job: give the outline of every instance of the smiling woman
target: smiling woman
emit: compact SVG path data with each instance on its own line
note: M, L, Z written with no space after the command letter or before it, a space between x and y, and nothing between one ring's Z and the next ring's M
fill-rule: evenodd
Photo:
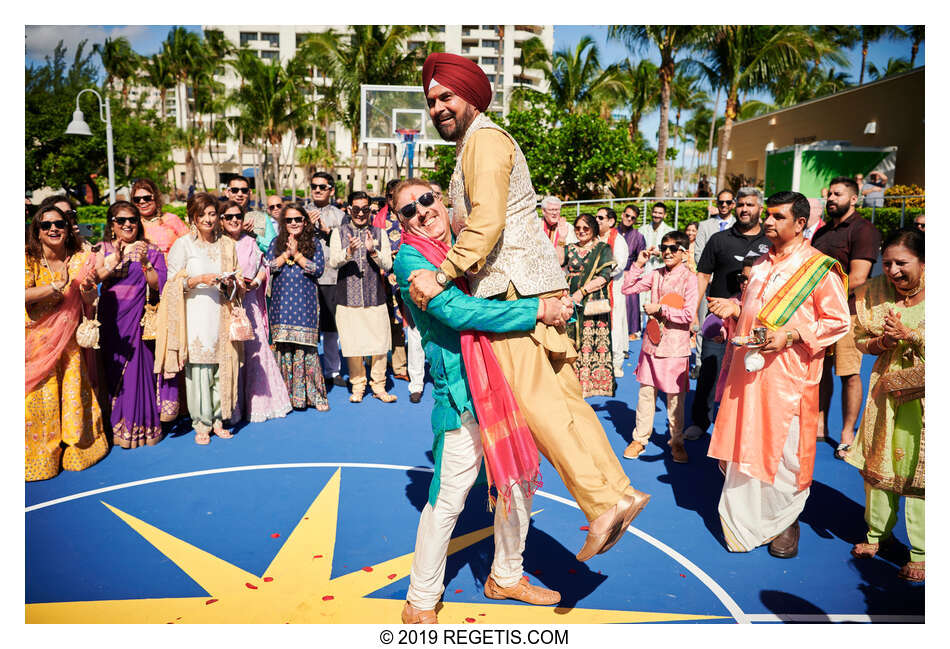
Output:
M83 312L83 304L90 305L96 300L95 260L92 254L82 249L63 212L51 204L37 211L30 227L26 249L25 280L26 328L25 476L27 481L48 479L58 474L61 468L76 471L86 469L108 453L108 444L103 430L101 412L88 376L88 368L75 338L75 332Z

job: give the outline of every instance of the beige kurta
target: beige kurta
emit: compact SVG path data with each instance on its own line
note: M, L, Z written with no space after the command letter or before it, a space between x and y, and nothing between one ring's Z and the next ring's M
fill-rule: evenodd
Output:
M633 490L594 411L583 399L580 385L573 367L577 354L563 327L555 328L539 322L534 331L493 335L492 348L540 450L556 469L588 520L593 520L615 505L624 494L633 495ZM519 182L530 181L523 157L511 138L495 128L478 128L483 122L476 122L459 145L460 169L464 181L451 186L461 185L464 196L452 195L454 205L470 204L465 229L461 232L440 269L452 278L482 270L491 254L490 264L503 257L504 252L496 256L493 250L505 233L509 206L519 198L509 196L513 177L521 174ZM542 266L551 250L545 249L531 255L539 273L561 273L552 254L553 268ZM512 282L500 299L511 300L521 297ZM538 244L550 248L550 242L542 235L540 223L535 222L539 231ZM516 283L518 270L502 269ZM534 240L524 236L517 244L527 246Z

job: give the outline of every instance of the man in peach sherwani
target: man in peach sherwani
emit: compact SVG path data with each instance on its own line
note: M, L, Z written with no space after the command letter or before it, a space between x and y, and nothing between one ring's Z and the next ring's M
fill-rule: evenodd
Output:
M723 396L707 455L725 461L725 481L718 510L729 551L749 551L769 541L769 554L785 559L797 555L799 534L798 519L808 496L814 465L818 416L818 392L825 348L846 334L850 326L845 274L824 257L802 237L811 211L807 198L796 192L779 192L766 200L768 215L762 226L773 247L754 263L740 309L736 331L741 337L771 321L765 345L760 350L765 366L757 371L748 372L739 351L728 369ZM802 299L780 326L765 308L771 299L785 291ZM827 264L822 277L820 269L811 277L820 278L814 285L800 284L793 290L789 280L811 260ZM725 299L709 298L710 311L722 316L734 315L736 306Z

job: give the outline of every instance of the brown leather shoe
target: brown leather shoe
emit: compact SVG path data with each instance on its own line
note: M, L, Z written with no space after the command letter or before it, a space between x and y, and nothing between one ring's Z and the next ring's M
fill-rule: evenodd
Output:
M530 584L527 578L523 576L521 580L514 586L505 588L498 585L490 575L484 585L484 593L486 597L497 600L506 599L513 599L536 605L553 605L559 603L561 596L559 592Z
M403 624L438 624L437 616L434 610L421 610L413 607L407 600L401 614L401 619Z
M621 539L634 518L640 513L650 500L651 496L643 492L634 489L634 494L631 499L633 503L628 508L621 522L614 530L603 547L599 550L598 554L602 554L609 550Z
M769 545L768 551L772 556L785 559L795 557L798 553L798 547L800 534L800 530L797 518L793 523L774 539Z
M635 459L644 452L645 448L643 444L635 440L627 446L623 453L623 457L627 459Z
M688 463L689 458L682 441L676 441L671 444L672 458L675 463Z

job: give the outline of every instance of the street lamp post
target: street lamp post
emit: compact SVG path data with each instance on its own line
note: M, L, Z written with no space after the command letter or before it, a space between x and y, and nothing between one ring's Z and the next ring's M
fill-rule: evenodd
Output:
M73 117L66 130L66 134L92 136L91 131L84 118L83 112L79 109L79 97L86 92L92 92L99 101L100 119L106 124L106 137L110 204L115 202L114 160L113 137L110 106L108 96L104 100L98 92L92 89L83 89L76 96L76 109L73 113Z

